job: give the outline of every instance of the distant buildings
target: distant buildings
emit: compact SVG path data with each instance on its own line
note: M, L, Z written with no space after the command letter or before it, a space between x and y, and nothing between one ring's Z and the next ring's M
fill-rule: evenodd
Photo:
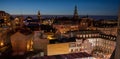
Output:
M5 20L9 19L10 15L4 11L0 11L0 19L4 19Z
M75 8L73 18L66 17L54 18L42 18L42 17L39 10L37 15L36 15L38 19L33 19L33 18L29 16L26 18L22 17L24 16L19 16L12 18L10 15L3 11L0 11L0 39L0 47L4 46L6 43L7 42L11 43L12 48L13 52L13 55L23 55L28 52L33 52L40 51L37 53L41 53L42 50L42 57L44 55L51 55L68 54L86 52L88 54L97 56L102 54L102 59L104 54L104 56L108 55L110 56L115 48L117 42L115 42L117 38L116 39L117 33L117 23L116 21L106 20L108 21L102 20L95 20L91 18L88 16L83 17L79 17L77 9L77 6L75 6ZM36 55L38 56L33 56L36 57L40 57L41 55ZM117 53L120 50L116 50ZM3 32L4 30L5 34ZM116 49L120 49L118 48L116 48ZM6 37L8 38L5 38Z
M6 29L11 25L10 22L10 15L4 11L0 11L0 27L6 28Z

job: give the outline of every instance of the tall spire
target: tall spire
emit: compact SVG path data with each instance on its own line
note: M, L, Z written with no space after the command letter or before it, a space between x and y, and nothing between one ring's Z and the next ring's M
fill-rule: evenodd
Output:
M116 46L115 54L114 59L120 59L120 53L117 52L120 52L120 8L119 8L118 21L118 26L117 33Z
M78 13L77 6L75 4L74 14L73 18L76 19L78 19L79 15L78 17Z
M38 19L41 19L40 11L38 11Z
M40 23L42 23L40 11L38 11L38 16L37 14L39 21L40 19Z

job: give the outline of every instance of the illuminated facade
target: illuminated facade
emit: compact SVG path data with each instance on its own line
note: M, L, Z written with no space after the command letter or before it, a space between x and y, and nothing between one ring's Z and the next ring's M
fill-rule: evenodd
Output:
M33 47L32 49L33 45L33 37L32 39L31 35L25 35L19 32L16 32L16 33L12 35L10 39L11 39L12 48L14 52L13 55L22 55L27 51L33 51Z
M10 15L4 11L0 11L0 19L9 20Z
M48 56L53 55L66 54L70 53L69 50L69 43L60 43L56 44L48 44L47 47L47 54Z
M7 48L8 49L9 48L5 46L9 43L9 40L5 37L7 37L7 35L6 31L2 30L0 30L0 53L4 52Z
M12 29L15 29L23 26L24 24L24 20L23 16L18 16L14 18L15 19L11 21L11 22L12 27L11 25Z
M57 29L57 31L59 31L61 33L66 33L67 31L71 31L78 30L78 24L72 24L74 25L70 24L60 24L62 25L58 24L54 24L53 27Z
M72 53L87 52L85 53L91 54L93 50L92 43L89 42L89 40L84 40L80 39L82 40L76 40L76 42L71 42L69 47L70 47L69 51Z
M10 15L4 11L0 11L0 28L9 29L11 25L11 21L10 23L11 19L10 21Z
M38 11L38 16L37 14L38 19L34 19L31 17L27 17L25 20L21 15L20 17L16 17L11 21L6 21L8 19L4 19L5 21L5 23L1 24L4 25L8 26L8 28L12 27L12 30L17 30L12 32L14 33L12 35L11 33L10 42L11 40L12 50L14 51L13 55L23 55L25 52L34 51L42 50L44 53L44 55L57 55L61 54L78 53L85 52L92 55L102 54L105 55L109 55L108 59L109 58L115 48L116 44L115 39L116 41L117 31L117 27L98 27L93 25L93 20L92 18L88 18L88 15L87 17L79 18L78 12L77 10L77 6L75 6L74 15L72 19L67 18L65 17L57 19L48 19L42 20L41 18L40 11ZM0 33L0 47L4 46L6 41L4 37L6 37ZM75 42L67 41L60 42L60 40L64 39L68 39L68 37L71 41L74 37L75 38ZM54 44L50 44L51 40L56 41ZM54 33L51 29L55 28L56 30ZM119 52L119 46L116 51L117 52ZM32 33L25 34L28 32L31 31ZM43 27L44 29L42 30L42 25L46 25L44 26ZM5 15L3 14L3 12L1 16ZM28 29L26 32L25 29ZM47 28L50 27L50 29ZM48 29L50 31L47 31ZM76 19L78 20L73 20ZM118 37L119 39L119 34ZM116 55L117 56L120 54ZM47 30L45 30L46 28ZM7 31L9 31L8 29ZM6 33L5 35L7 35Z
M74 31L70 32L70 31L65 34L65 36L70 37L71 37L71 32L76 38L76 42L71 43L72 46L73 44L73 46L70 51L74 53L79 52L83 52L83 51L88 53L91 54L96 54L96 52L99 53L103 53L105 55L109 55L108 59L109 57L110 59L110 57L113 52L115 48L116 44L115 39L116 41L116 36L114 35L107 34L109 35L105 34L104 34L98 30L83 30L85 31L81 30L83 31ZM86 44L82 42L85 40L84 39L88 41L86 41L87 43ZM87 49L89 50L86 50Z
M2 37L3 35L3 33L0 33L0 39L1 37L0 42L0 47L3 47L4 45L4 41Z
M42 37L42 34L44 34L40 31L34 31L33 44L34 42L33 47L33 49L36 50L42 50L43 51L46 56L47 54L47 45L49 44L49 40L46 38Z

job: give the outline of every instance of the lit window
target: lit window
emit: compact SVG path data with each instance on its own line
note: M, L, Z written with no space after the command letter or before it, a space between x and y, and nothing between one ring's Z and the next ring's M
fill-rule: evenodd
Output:
M89 37L91 37L91 34L89 34Z
M1 41L0 46L3 46L5 44L2 42Z
M81 45L82 44L77 44L77 47L80 47Z
M83 38L85 38L85 35L83 35Z
M88 34L86 34L86 37L88 37Z
M82 37L82 35L79 36Z
M27 51L33 51L33 41L31 39L29 42L28 40L27 47Z
M74 43L70 43L70 47L76 47L76 44Z

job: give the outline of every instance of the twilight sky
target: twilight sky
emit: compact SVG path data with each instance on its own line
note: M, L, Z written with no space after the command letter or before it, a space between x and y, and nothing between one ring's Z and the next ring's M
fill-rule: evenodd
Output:
M120 0L0 0L0 10L3 10L11 14L37 14L38 10L40 10L41 14L44 15L73 15L74 10L74 6L77 5L78 9L78 10L79 15L88 15L86 14L91 15L116 15L118 14L118 10L119 8L117 7L120 7Z

